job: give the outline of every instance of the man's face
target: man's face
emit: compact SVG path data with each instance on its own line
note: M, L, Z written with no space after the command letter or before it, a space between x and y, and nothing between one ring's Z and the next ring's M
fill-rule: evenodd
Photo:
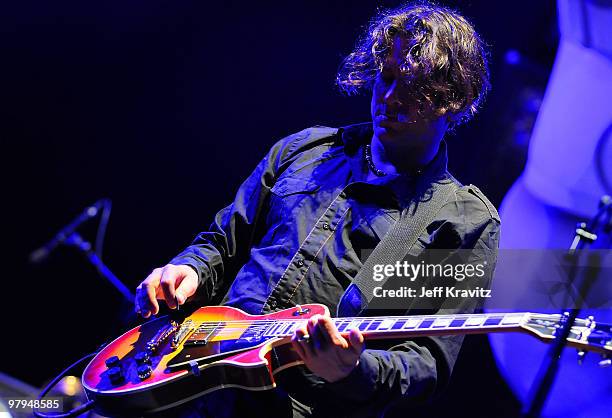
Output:
M401 147L418 148L437 146L444 132L448 126L446 117L440 117L434 114L433 110L427 107L428 103L422 103L425 107L419 115L419 104L411 95L400 70L400 66L404 59L406 42L401 37L396 37L383 69L374 82L371 104L371 114L373 122L374 133L382 143Z

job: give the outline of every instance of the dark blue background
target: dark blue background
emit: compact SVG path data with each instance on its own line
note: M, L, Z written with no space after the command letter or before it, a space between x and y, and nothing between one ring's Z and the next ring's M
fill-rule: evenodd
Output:
M221 2L148 0L144 1L69 2L27 1L3 4L0 16L0 96L3 188L2 291L3 356L0 370L38 386L74 359L123 331L121 297L72 249L60 249L43 266L28 265L27 254L47 240L85 206L104 196L114 201L105 247L105 262L132 289L154 268L164 264L210 222L215 212L230 201L236 188L276 139L315 124L334 126L369 120L369 97L346 98L334 86L335 71L378 6L397 6L397 1L363 1ZM476 183L498 204L524 163L525 147L519 133L530 128L556 52L557 39L555 1L490 2L484 1L441 2L459 8L476 26L491 47L492 92L481 115L449 137L451 169L463 183ZM473 411L473 416L511 416L518 407L497 373L484 337L469 337L450 392L438 406L441 414L460 408ZM504 56L512 48L522 55L521 65L509 65ZM83 234L93 240L93 227L84 227ZM481 396L461 397L476 390Z

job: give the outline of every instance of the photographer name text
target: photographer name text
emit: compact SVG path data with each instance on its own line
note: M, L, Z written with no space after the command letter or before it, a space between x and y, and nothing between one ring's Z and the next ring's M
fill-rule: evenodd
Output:
M491 290L479 287L475 287L474 289L458 289L454 287L439 286L430 288L424 286L419 289L404 286L398 289L384 289L381 287L375 287L373 291L374 297L381 298L413 298L417 297L436 298L491 298Z

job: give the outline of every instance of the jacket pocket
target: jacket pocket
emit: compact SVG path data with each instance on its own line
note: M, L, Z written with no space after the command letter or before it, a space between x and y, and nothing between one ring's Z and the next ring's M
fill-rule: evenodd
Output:
M294 227L296 222L302 225L304 220L314 216L314 212L318 206L317 199L317 192L320 188L319 184L304 179L287 177L288 178L280 178L271 189L270 216L269 220L274 224L279 225L284 224L285 226L294 225Z

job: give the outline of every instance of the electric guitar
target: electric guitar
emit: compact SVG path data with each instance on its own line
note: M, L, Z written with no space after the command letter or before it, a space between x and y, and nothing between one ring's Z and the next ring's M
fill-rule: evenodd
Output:
M275 374L286 368L303 363L290 344L292 334L315 314L329 315L328 307L318 304L307 304L265 315L250 315L238 309L218 306L204 307L181 319L169 316L154 319L129 331L109 344L97 354L84 370L82 382L89 399L94 401L94 409L103 416L134 416L160 411L183 403L209 392L227 387L234 387L250 390L262 390L275 388ZM421 336L502 332L527 332L544 341L553 340L555 332L566 316L528 313L481 314L338 318L333 319L340 333L346 336L351 329L358 328L366 339L404 339ZM612 352L612 325L598 323L592 318L576 320L567 344L580 350L600 352L608 362Z

